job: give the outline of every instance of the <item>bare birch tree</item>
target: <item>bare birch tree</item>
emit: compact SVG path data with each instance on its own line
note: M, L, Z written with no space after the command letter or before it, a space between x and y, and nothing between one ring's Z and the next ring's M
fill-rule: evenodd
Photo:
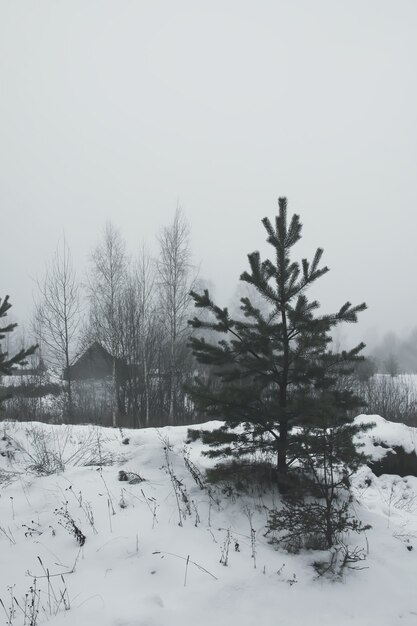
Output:
M73 416L73 399L71 373L70 366L75 355L76 339L80 324L80 290L68 245L64 237L59 243L51 262L47 268L43 281L38 283L40 296L36 306L36 322L39 328L43 346L46 351L48 361L56 367L64 369L65 375L67 396L66 417L71 421Z
M114 393L113 406L113 425L116 426L116 415L119 402L116 375L116 361L121 355L121 337L120 304L126 284L127 272L128 267L125 244L119 231L114 225L109 222L106 225L103 238L93 252L91 269L88 284L88 292L90 304L89 334L91 338L98 341L109 351L113 358L113 389Z
M158 368L158 354L163 343L163 336L158 311L158 306L155 269L155 262L142 245L138 257L130 268L121 300L119 302L119 315L121 338L121 356L127 367L126 383L123 392L127 412L133 419L133 426L149 426L152 411L158 411L158 404L156 400L155 375Z
M169 422L173 423L176 406L177 380L178 374L181 369L180 356L180 340L184 338L188 330L187 322L191 303L190 292L193 287L194 279L192 275L193 269L191 262L190 233L190 227L180 207L177 207L172 223L168 226L163 228L158 238L159 244L159 256L157 264L161 313L168 337L169 355L168 380L168 414Z
M157 345L159 338L159 328L157 310L155 263L147 251L143 244L139 253L136 265L134 270L137 284L138 301L140 316L139 333L140 361L142 368L143 375L144 421L147 427L149 424L150 416L151 394L151 377L156 368L156 361Z
M91 331L94 336L113 356L117 356L119 348L119 338L118 303L125 285L127 273L127 260L125 248L125 244L119 231L114 225L108 222L105 227L103 239L96 247L92 254L91 261L91 268L88 285L88 293L90 301L90 317Z

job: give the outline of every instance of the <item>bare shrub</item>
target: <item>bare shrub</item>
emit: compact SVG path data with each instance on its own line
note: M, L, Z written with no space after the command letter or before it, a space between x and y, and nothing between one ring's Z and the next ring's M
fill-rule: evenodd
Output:
M29 456L31 461L27 467L28 470L40 475L48 475L62 472L65 468L62 451L59 449L54 449L50 444L49 439L46 435L45 431L41 428L32 427L27 429L28 440L30 447L26 451Z
M327 577L335 580L342 579L346 569L362 570L367 568L363 564L367 555L365 550L357 546L351 547L342 542L338 545L329 550L327 558L314 561L312 565L319 577Z
M81 530L69 512L66 505L59 509L55 509L54 513L57 515L59 519L58 523L64 528L72 535L73 535L77 542L81 548L85 543L86 537Z
M403 375L394 377L386 375L376 375L371 377L368 381L363 382L357 381L356 383L359 393L364 399L367 405L367 413L381 416L388 420L396 422L402 422L409 425L417 426L417 381L415 376L407 375Z
M109 448L107 444L113 440L99 426L84 426L82 432L82 436L71 426L62 426L46 427L38 423L29 423L24 426L18 423L8 422L4 424L5 434L9 447L13 451L16 462L20 462L26 470L41 475L48 475L64 471L66 466L98 466L111 465L118 461L126 461L124 455L115 455Z

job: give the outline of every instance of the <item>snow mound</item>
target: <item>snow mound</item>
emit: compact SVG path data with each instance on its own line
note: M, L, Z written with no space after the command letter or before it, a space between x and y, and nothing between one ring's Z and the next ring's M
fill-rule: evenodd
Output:
M417 622L415 579L417 571L417 479L388 476L374 477L369 468L363 468L354 479L355 511L364 523L373 525L369 532L350 539L368 553L363 570L348 570L342 585L317 577L311 563L324 553L289 554L275 549L264 536L268 510L279 503L279 496L260 487L247 494L204 484L204 470L213 461L201 456L202 444L198 441L186 445L187 427L135 430L108 429L86 426L3 423L0 429L0 476L7 476L0 486L0 597L4 604L2 622L17 626L36 624L95 626L254 626L297 625L320 626L359 624L363 626L414 626ZM377 424L375 429L362 437L366 449L377 451L372 439L410 445L411 430L376 417L360 416ZM36 621L30 622L24 596L35 601ZM119 481L120 471L141 480Z
M357 439L359 443L363 446L364 453L370 456L372 460L377 461L384 457L388 451L392 451L396 448L401 447L407 453L417 453L417 429L404 424L391 422L377 415L360 415L354 420L358 424L374 424L374 427L368 431L359 435Z

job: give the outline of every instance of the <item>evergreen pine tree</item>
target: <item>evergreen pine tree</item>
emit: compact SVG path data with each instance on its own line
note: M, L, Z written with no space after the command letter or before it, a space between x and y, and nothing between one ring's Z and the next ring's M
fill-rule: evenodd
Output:
M17 364L24 365L28 356L33 355L38 345L34 345L27 349L22 349L11 357L6 350L4 353L0 346L0 376L5 375L10 375ZM9 301L9 296L7 295L2 301L0 297L0 319L6 317L9 310L12 306ZM6 338L6 333L11 333L16 328L17 324L16 323L12 323L0 328L0 341ZM0 403L6 399L6 396L0 397Z
M359 312L367 309L364 303L353 307L348 301L335 314L318 314L319 302L308 299L307 292L311 285L328 272L328 268L320 266L323 250L319 247L310 263L304 258L300 263L292 258L292 249L301 237L302 226L298 214L287 220L287 199L279 198L279 213L273 225L267 217L262 220L267 233L267 240L274 252L273 260L261 260L259 252L248 254L250 270L242 273L240 280L250 285L258 292L266 306L261 310L253 305L249 296L240 299L241 318L233 320L227 308L220 308L212 300L207 290L202 294L192 293L196 307L211 313L211 322L196 317L190 321L191 326L205 331L205 337L193 337L189 343L197 360L209 367L210 376L196 378L188 391L197 408L206 415L224 420L223 426L212 431L202 431L203 442L210 444L209 457L239 458L243 453L274 453L279 475L283 476L300 453L299 436L300 427L313 429L331 416L340 425L351 421L351 411L361 403L349 390L337 389L337 377L349 371L353 363L361 359L362 343L348 351L335 352L331 348L331 331L342 322L355 323ZM212 340L214 332L222 336L218 342Z

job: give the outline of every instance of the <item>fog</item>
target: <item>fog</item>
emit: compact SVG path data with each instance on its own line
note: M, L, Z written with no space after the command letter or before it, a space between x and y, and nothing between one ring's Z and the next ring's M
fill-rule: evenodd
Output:
M366 300L369 307L351 336L375 343L389 328L404 334L415 326L416 291L414 287L417 190L415 177L417 150L416 22L417 6L415 0L351 2L284 0L249 2L239 0L200 2L75 0L32 2L0 0L0 198L2 233L1 244L1 296L10 293L15 318L26 320L31 310L36 277L40 276L64 231L81 277L107 219L119 227L133 253L145 239L151 248L159 229L171 219L178 203L191 223L194 260L200 267L200 274L214 285L219 304L230 302L240 273L246 268L246 253L265 248L261 217L276 215L278 196L288 196L290 210L301 214L305 235L298 247L300 257L313 254L317 245L325 248L324 262L332 269L314 292L325 308L337 307L348 299L355 303Z

